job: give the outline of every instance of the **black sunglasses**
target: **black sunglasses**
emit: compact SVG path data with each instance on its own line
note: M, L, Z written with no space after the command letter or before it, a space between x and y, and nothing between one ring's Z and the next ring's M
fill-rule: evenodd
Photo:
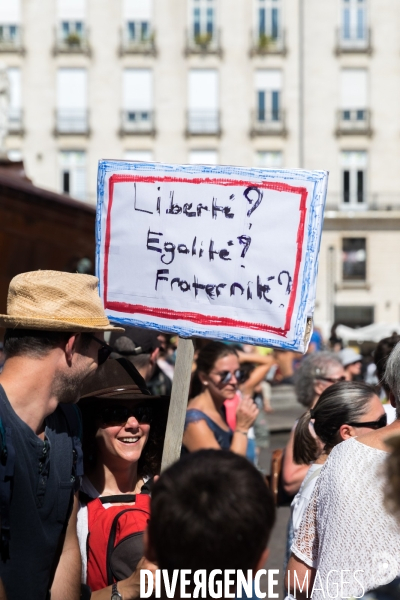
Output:
M117 424L115 425L125 424L132 415L137 420L139 424L150 424L154 415L154 409L150 406L134 406L136 407L120 406L107 406L102 409L100 415L101 422L108 425Z
M345 375L338 378L333 378L321 376L317 376L316 379L327 381L333 384L340 382L346 381Z
M387 424L387 415L385 412L385 414L381 416L378 420L370 422L354 422L346 423L349 425L355 427L367 427L375 430L378 429L385 427Z
M114 350L110 345L94 336L95 335L88 333L89 337L96 342L101 345L101 347L98 351L98 366L102 365L108 358L113 351L114 353Z

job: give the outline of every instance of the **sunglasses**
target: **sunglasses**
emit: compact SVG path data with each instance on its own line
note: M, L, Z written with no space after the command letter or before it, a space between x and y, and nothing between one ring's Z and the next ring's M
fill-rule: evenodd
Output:
M228 384L231 380L234 375L236 379L239 383L243 381L243 375L242 370L238 369L233 372L228 371L224 371L216 373L220 378L220 385L224 385Z
M132 416L137 420L139 424L150 424L154 415L154 411L152 407L146 406L137 406L133 407L121 406L106 406L101 410L100 417L102 423L109 425L118 425L127 423L128 419Z
M321 376L317 376L316 379L317 379L329 382L333 384L340 382L346 381L345 375L338 378L333 378Z
M108 358L113 351L114 353L114 350L110 345L94 336L93 334L88 334L91 339L95 341L102 346L100 348L98 351L98 366L102 365Z
M375 430L378 429L385 427L387 424L387 416L385 412L378 420L370 422L354 422L346 423L349 425L355 427L367 427Z

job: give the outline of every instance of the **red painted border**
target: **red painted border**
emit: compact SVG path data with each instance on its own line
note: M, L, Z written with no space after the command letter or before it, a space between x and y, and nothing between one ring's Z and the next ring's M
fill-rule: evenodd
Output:
M306 204L308 193L307 189L303 187L296 187L283 183L260 182L225 179L196 178L192 179L180 177L158 177L131 175L123 175L113 174L109 180L109 198L106 222L104 271L103 275L104 285L104 308L119 312L147 315L171 320L182 319L203 325L247 328L252 330L270 332L285 338L289 330L296 298L304 237L304 232L306 213ZM199 184L214 184L229 187L241 186L246 187L255 185L260 188L297 194L301 196L299 208L300 214L300 220L297 238L297 247L296 262L291 292L285 322L284 328L278 328L258 323L245 322L224 317L216 317L203 315L198 313L175 311L168 309L150 307L143 305L133 305L128 303L108 301L108 263L111 238L111 214L113 202L114 188L115 184L122 182L140 182L145 183L168 182Z

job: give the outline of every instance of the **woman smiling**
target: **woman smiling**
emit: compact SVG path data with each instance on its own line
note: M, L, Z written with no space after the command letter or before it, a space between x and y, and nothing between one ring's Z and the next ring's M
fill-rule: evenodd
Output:
M85 475L82 482L78 518L78 536L82 558L82 581L91 588L93 600L109 599L112 593L127 600L139 597L138 574L134 571L143 554L142 535L149 517L149 493L147 483L160 469L162 446L169 402L164 398L151 396L142 378L130 362L122 358L116 360L110 359L99 369L83 391L80 402L83 420L83 444L85 460Z

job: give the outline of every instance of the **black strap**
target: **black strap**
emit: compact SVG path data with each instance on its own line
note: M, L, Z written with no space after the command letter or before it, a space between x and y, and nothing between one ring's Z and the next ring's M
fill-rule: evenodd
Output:
M97 498L94 498L84 492L80 490L79 493L79 502L80 500L81 504L86 505L90 502L96 499Z
M81 503L86 505L94 500L99 499L102 504L111 503L132 503L136 502L136 494L127 494L113 495L94 498L84 492L80 491L79 494L79 499Z
M82 437L82 420L80 410L76 405L70 404L59 404L61 409L67 422L69 432L71 436L73 451L73 457L72 476L75 482L74 489L75 492L79 490L82 476L83 477L84 472L82 442L81 444Z
M154 484L154 477L151 477L145 482L141 489L141 494L146 494L150 495L151 493L152 488Z
M136 502L136 495L134 494L122 494L120 495L103 496L99 498L102 504L111 503L131 503Z

